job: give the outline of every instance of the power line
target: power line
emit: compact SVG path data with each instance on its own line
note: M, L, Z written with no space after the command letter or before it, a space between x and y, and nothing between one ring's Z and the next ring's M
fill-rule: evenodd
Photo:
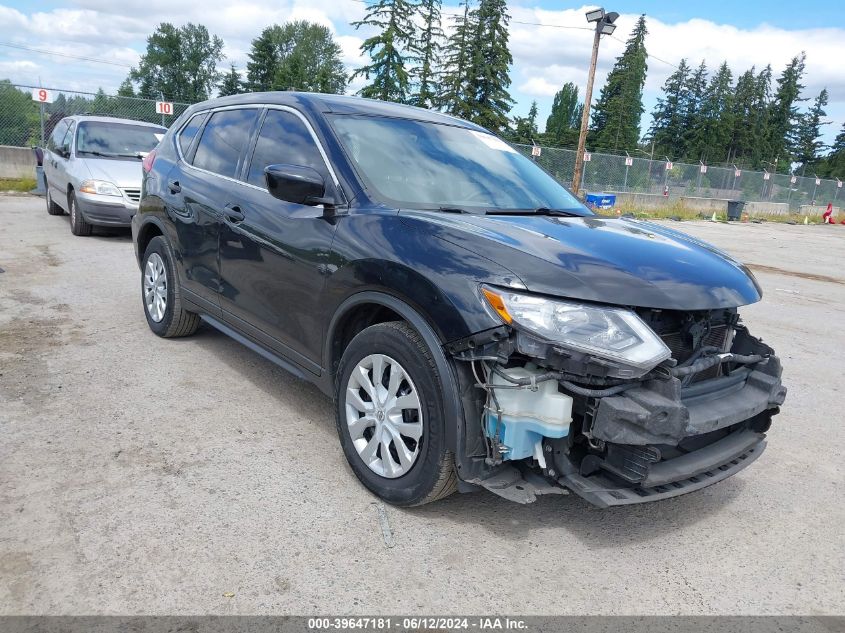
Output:
M679 67L673 63L658 57L651 54L646 51L647 58L653 59L673 67L677 69ZM627 44L627 42L613 35L608 36L614 40L623 44Z
M0 42L1 46L33 52L46 55L50 55L73 59L106 64L126 68L131 68L133 66L110 60L107 60L84 56L70 54L42 49L6 42Z

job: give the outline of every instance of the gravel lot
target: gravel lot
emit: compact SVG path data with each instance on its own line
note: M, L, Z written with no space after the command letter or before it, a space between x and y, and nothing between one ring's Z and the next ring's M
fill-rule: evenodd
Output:
M662 502L612 510L596 510L574 496L542 498L530 507L511 504L488 493L460 495L424 508L405 510L379 505L348 470L335 433L331 403L317 391L207 326L190 339L167 341L153 336L142 317L138 272L128 232L82 238L71 236L67 217L48 217L41 198L0 196L0 493L0 614L461 613L575 614L844 614L845 606L843 418L841 400L845 344L844 227L684 223L682 229L714 243L754 266L767 295L743 313L753 332L764 337L782 355L789 394L782 414L776 418L766 455L740 475L699 492Z

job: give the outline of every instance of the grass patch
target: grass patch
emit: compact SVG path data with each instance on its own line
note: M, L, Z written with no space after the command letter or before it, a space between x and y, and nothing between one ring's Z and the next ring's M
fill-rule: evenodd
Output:
M638 219L657 219L683 221L696 220L712 220L713 212L695 210L687 206L682 201L674 201L655 209L646 209L641 206L628 202L621 203L612 210L595 210L598 214L607 217L616 216L618 211L623 215L627 214L632 215ZM805 215L793 212L786 215L757 213L748 217L748 221L757 220L767 222L804 224ZM807 215L808 224L822 224L822 219L820 215ZM717 221L727 221L727 212L716 212Z
M36 188L36 180L33 178L17 178L13 179L9 178L0 178L0 191L4 192L8 191L19 192L28 192Z

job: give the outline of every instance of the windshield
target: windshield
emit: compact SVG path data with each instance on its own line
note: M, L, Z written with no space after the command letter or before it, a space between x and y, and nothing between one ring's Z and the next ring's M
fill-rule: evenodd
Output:
M399 207L425 209L450 208L488 210L532 210L539 209L564 210L581 215L591 215L578 199L533 162L493 135L456 126L411 120L364 116L337 115L332 118L332 123L347 153L366 182L382 200Z
M77 137L77 154L89 154L97 156L137 158L147 154L155 147L166 131L164 128L135 125L113 122L101 122L89 121L79 123Z

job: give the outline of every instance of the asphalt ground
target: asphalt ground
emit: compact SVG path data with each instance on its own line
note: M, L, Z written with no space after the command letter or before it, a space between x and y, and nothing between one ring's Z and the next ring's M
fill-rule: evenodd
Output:
M845 371L845 227L686 223L677 227L712 242L752 266L766 292L762 302L741 311L752 331L774 346L782 358L789 392L782 414L775 419L766 454L741 474L699 492L657 503L607 510L596 509L574 496L545 497L528 506L515 505L486 492L458 495L423 508L401 509L379 504L357 481L346 464L336 436L331 402L319 392L209 327L183 340L161 340L148 331L140 301L140 279L128 231L74 238L66 217L48 217L42 198L0 196L0 568L0 614L456 614L844 614L845 602L842 387Z

